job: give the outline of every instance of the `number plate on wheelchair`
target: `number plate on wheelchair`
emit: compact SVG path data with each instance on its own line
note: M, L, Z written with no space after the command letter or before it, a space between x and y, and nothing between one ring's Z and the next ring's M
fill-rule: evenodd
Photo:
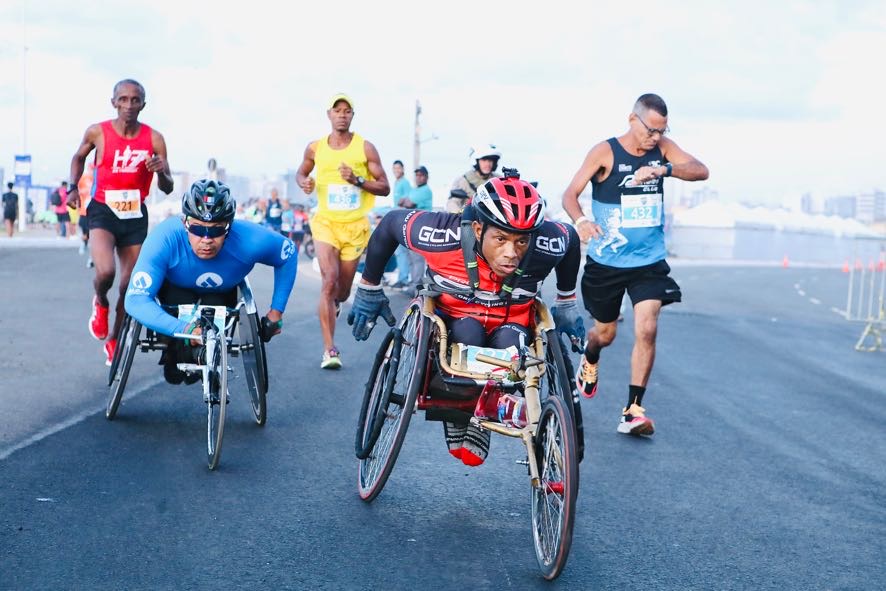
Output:
M497 358L509 362L518 354L518 350L512 346L505 349L498 349L455 343L456 352L453 361L458 363L458 367L453 366L454 368L477 373L502 372L506 372L506 369L480 361L476 359L477 354L482 354L487 356Z
M214 322L220 333L224 332L227 310L226 306L211 306L205 305L197 306L197 311L194 310L195 304L180 304L178 307L178 318L182 320L189 321L198 316L203 308L211 308L215 310L214 318Z

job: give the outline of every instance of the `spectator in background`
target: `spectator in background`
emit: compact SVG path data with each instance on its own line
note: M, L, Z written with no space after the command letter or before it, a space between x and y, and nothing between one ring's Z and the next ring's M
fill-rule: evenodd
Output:
M57 218L57 235L62 238L69 235L74 236L74 233L67 204L67 182L62 181L59 187L53 191L50 197L50 201Z
M82 255L87 253L87 259L86 268L92 268L95 266L89 251L89 231L87 213L88 205L91 199L90 192L94 179L94 163L88 162L77 184L79 200L78 213L79 211L78 223L81 233L81 243L79 253Z
M275 232L281 232L283 207L279 197L278 190L275 188L271 188L270 197L267 206L264 222L269 228Z
M414 170L416 187L412 188L408 197L400 200L399 205L404 208L428 211L432 210L433 204L432 190L427 185L429 173L425 165ZM426 264L424 257L420 253L410 250L408 251L410 278L407 290L413 295L418 291L424 275Z
M280 234L288 238L291 238L294 219L291 203L287 200L282 201L282 208Z
M295 245L297 254L300 250L300 247L304 240L309 217L305 209L305 204L297 203L293 206L292 217L293 217L292 226L291 239Z
M392 166L392 171L395 178L392 195L393 202L397 207L403 199L408 199L412 188L409 182L405 177L403 163L399 160L395 160ZM396 266L398 274L398 280L391 286L398 289L406 289L409 283L409 263L410 259L408 249L402 246L398 246L394 256L396 260Z
M14 232L14 228L18 210L18 195L12 191L14 184L11 182L7 182L7 191L2 195L3 215L4 223L8 237L12 237Z

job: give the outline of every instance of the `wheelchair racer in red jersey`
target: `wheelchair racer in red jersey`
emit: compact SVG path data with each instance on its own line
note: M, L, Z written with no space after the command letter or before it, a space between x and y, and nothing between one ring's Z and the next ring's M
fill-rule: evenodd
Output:
M492 178L482 185L463 214L412 210L394 210L385 215L371 236L367 249L365 266L348 319L357 340L367 340L379 314L393 327L395 320L380 284L385 264L399 244L422 255L427 263L426 283L438 294L436 312L448 326L451 342L502 349L515 345L519 351L528 341L533 301L540 292L543 280L554 270L556 274L557 299L552 311L559 330L576 337L584 336L584 324L576 299L576 282L581 261L580 242L573 226L545 220L545 203L532 184L520 179L517 170L505 168L503 178ZM481 465L488 453L490 433L471 424L464 426L444 422L444 430L451 454L471 466Z

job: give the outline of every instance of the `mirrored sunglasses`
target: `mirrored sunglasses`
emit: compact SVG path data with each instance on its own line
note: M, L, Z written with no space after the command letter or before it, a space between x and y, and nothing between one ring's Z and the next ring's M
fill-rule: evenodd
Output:
M210 226L187 224L186 227L191 234L199 237L216 238L223 236L228 232L229 227L228 225L222 226Z

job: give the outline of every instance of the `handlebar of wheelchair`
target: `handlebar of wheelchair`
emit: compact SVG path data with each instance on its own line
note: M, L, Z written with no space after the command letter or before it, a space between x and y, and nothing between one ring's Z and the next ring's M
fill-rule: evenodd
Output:
M513 362L493 357L480 353L478 353L475 358L479 361L507 369L514 369ZM540 365L546 362L542 359L526 358L523 367L525 368Z
M206 336L207 336L207 332L203 332L199 334L191 333L173 333L173 337L188 341L197 340L204 341ZM211 324L207 329L217 333L219 332L215 324Z

